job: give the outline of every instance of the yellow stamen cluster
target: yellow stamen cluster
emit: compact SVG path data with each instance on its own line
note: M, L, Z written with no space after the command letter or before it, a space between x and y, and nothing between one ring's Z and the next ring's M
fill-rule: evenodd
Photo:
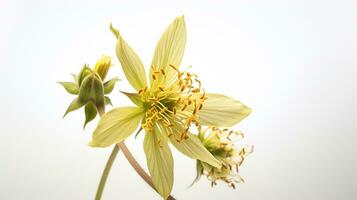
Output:
M235 188L235 183L244 182L244 180L238 173L239 169L247 155L253 152L253 146L247 145L243 145L240 147L236 147L234 143L234 138L239 138L243 139L244 137L242 133L238 131L233 131L226 129L220 129L212 127L201 132L199 136L204 145L212 154L214 156L222 161L222 168L216 168L204 162L198 161L199 173L198 175L206 175L211 182L211 186L217 185L217 180L221 180L227 183L230 187ZM208 135L205 133L210 132Z
M168 133L168 137L176 136L175 140L179 141L188 138L188 132L192 124L197 127L201 126L198 121L196 113L203 107L203 104L206 99L205 93L202 89L201 82L197 79L197 75L186 72L180 72L175 66L171 65L168 70L173 70L177 73L173 83L168 86L163 84L168 73L162 69L158 70L153 70L152 77L153 82L150 91L146 87L138 91L139 95L144 99L147 111L142 126L145 129L149 132L152 132L155 124L163 125L163 127ZM176 134L180 130L179 137ZM175 126L181 127L179 129Z

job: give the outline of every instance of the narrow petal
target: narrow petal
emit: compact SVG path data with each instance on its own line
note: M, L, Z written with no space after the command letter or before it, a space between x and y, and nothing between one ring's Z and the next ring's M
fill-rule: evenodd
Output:
M202 110L197 113L201 124L204 125L220 127L227 127L232 126L242 120L246 117L251 113L251 109L246 106L240 102L236 100L226 96L218 94L207 94L206 96L208 99L204 102Z
M143 101L141 96L139 94L135 93L129 93L121 91L124 94L135 104L140 107L143 107L144 105L144 101Z
M97 127L94 132L92 136L92 141L88 144L93 147L106 147L113 144L119 143L124 140L134 132L137 128L144 114L144 110L140 108L134 107L121 107L112 110L104 115L99 122Z
M212 154L206 149L196 135L192 134L188 134L189 137L180 141L175 140L180 136L176 137L170 137L170 140L177 150L189 157L193 159L197 159L210 164L211 165L219 168L221 166L221 162L214 158ZM180 133L175 132L178 134Z
M159 80L164 86L170 84L173 80L177 73L175 70L170 67L170 65L174 66L178 68L181 63L183 57L186 41L186 34L185 21L183 16L176 18L163 34L156 47L155 51L150 70L150 77L151 83L153 83L152 76L154 70L157 71L164 70L165 74L165 80Z
M150 133L146 133L144 141L144 150L146 155L147 163L148 168L154 185L160 195L166 200L171 192L173 184L173 159L172 154L167 143L161 141L156 129L155 131Z
M118 32L118 40L116 48L116 53L126 77L131 85L138 91L138 90L143 88L147 86L147 83L145 71L144 67L140 59L133 49L129 46L121 36Z

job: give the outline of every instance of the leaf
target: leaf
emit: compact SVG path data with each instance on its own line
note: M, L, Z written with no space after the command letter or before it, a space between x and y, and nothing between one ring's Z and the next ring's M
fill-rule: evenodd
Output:
M68 113L76 110L82 107L83 105L84 107L84 103L80 103L82 102L78 101L78 98L75 98L71 103L67 109L63 117L64 118Z
M108 81L104 83L104 94L108 94L111 93L116 83L116 82L120 80L120 79L116 77L114 78L113 78Z
M157 133L157 128L155 131L150 133L146 133L144 141L144 150L146 155L147 165L154 185L160 195L165 199L170 195L172 189L173 183L173 161L172 154L167 143L168 142L159 142L160 140Z
M113 144L120 143L133 133L137 128L144 115L144 111L142 108L132 107L120 107L114 109L103 115L98 124L92 136L92 141L88 144L93 147L105 147L109 146Z
M85 128L87 123L88 123L94 119L95 119L95 118L97 114L97 110L95 105L91 102L89 102L85 107L85 122L83 128L84 130Z
M77 84L70 82L57 82L60 84L64 87L67 92L71 94L76 95L79 93L79 88Z

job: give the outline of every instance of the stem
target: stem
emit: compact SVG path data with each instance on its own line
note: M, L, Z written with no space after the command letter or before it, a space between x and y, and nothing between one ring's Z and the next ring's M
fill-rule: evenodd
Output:
M106 181L108 175L110 171L112 165L119 150L119 146L123 152L128 161L134 169L149 186L157 192L157 191L151 179L151 178L140 165L133 156L123 141L115 146L108 160L104 170L102 176L100 183L98 187L96 198L95 200L100 200ZM102 107L97 107L97 110L101 118L105 113L105 109ZM169 200L176 200L173 196L169 195L170 196L166 199ZM142 130L140 128L138 132Z
M119 151L119 147L116 145L115 145L109 158L106 164L104 171L103 171L101 179L98 187L96 195L95 200L100 200L102 196L102 195L106 182L108 176L115 159Z

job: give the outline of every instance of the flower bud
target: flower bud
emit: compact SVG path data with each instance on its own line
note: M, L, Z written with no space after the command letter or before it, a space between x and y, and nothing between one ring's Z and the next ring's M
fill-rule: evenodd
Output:
M104 91L103 84L99 77L96 74L92 73L92 74L88 76L83 80L81 85L80 87L78 99L80 102L87 103L92 102L98 107L104 107L105 98L104 97Z
M98 74L101 78L103 80L105 80L105 78L111 65L111 58L108 56L103 55L97 62L94 68L94 72Z

